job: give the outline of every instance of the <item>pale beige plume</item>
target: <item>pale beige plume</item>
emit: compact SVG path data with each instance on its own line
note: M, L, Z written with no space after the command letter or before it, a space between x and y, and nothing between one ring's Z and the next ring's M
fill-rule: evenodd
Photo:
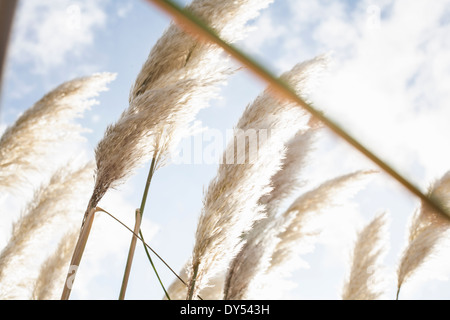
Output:
M342 295L342 300L377 300L384 296L384 284L386 275L382 272L384 268L382 260L387 252L387 237L388 217L386 213L376 214L373 220L362 229L359 233L354 246L351 262L351 267L343 288Z
M351 198L365 186L376 171L368 170L364 170L340 176L324 182L299 196L281 215L275 217L266 223L272 227L270 232L269 239L265 240L266 234L260 233L259 237L255 236L259 242L272 242L269 252L265 253L264 267L254 277L252 281L247 287L247 299L260 299L284 297L285 293L295 285L288 280L290 275L304 264L300 257L304 254L311 251L322 230L315 222L325 217L327 212L335 208L352 205Z
M276 232L284 227L277 225L276 215L282 203L298 190L302 183L301 175L300 173L306 164L308 156L312 148L317 128L313 128L299 131L291 140L287 145L287 150L280 169L271 179L272 191L259 199L260 204L265 205L266 216L264 219L257 221L251 230L245 237L245 243L241 250L233 260L228 268L224 288L224 299L237 300L246 299L249 288L255 277L259 274L264 273L270 264L271 255L279 240Z
M92 162L72 170L70 164L54 173L49 182L37 189L32 200L27 205L19 219L14 223L9 241L0 253L0 299L27 299L31 297L32 284L38 276L39 265L49 253L56 237L61 236L66 232L78 226L80 222L80 217L89 198L89 192L92 188L94 167Z
M28 174L33 173L39 173L43 166L48 166L52 158L62 151L60 147L62 142L68 142L82 138L80 134L84 129L72 120L81 116L83 112L96 103L94 99L100 92L107 90L106 85L116 77L112 73L102 73L75 79L62 84L47 94L19 117L14 124L7 128L0 140L0 190L12 191L28 182Z
M220 85L224 84L229 75L233 72L229 59L219 47L208 43L200 42L173 23L154 46L136 79L129 96L129 106L116 123L108 127L103 138L99 143L96 149L97 175L96 184L89 207L95 207L108 189L122 183L138 168L153 158L156 160L156 168L164 164L180 140L189 133L189 127L200 109L207 107L209 100L215 97ZM257 15L259 10L267 6L273 0L239 0L235 1L203 0L194 0L187 8L211 25L218 34L230 42L241 39L246 33L246 23Z
M199 292L199 298L206 300L221 300L223 297L224 274L219 274L209 281L209 285ZM176 278L171 284L168 288L167 291L171 300L185 300L188 293L188 289L187 285ZM177 274L185 281L187 281L187 269L190 264L186 263L182 270ZM164 294L163 300L167 300L167 298Z
M196 297L199 291L208 285L208 281L224 270L239 251L242 245L242 235L249 231L255 222L264 217L264 206L259 203L261 196L272 191L271 178L280 168L285 155L285 147L289 140L300 130L306 130L309 126L309 116L298 106L288 101L277 99L268 87L265 92L258 96L253 103L246 108L235 129L235 134L224 152L223 159L216 176L210 183L206 192L203 206L197 228L195 242L189 276L190 286L189 297ZM290 84L299 94L306 95L309 82L324 69L327 61L324 55L306 62L299 64L281 76L283 80ZM238 141L245 141L243 147L239 148ZM253 139L250 135L248 142L245 138L250 133L254 133ZM250 144L258 140L257 146ZM264 133L268 134L262 139Z
M407 244L401 256L397 271L398 282L397 283L397 298L404 283L409 281L412 277L417 275L423 268L433 261L436 254L443 246L443 245L449 238L450 222L423 202L421 205L412 217L409 229L409 235ZM450 172L448 172L430 187L427 195L431 198L437 201L445 208L450 208Z
M73 252L77 238L79 234L79 230L75 228L75 231L69 232L63 236L58 246L53 254L49 256L41 266L39 274L35 282L32 294L31 299L36 300L56 300L60 299L60 288L63 287L66 276L65 272L66 272L67 265Z

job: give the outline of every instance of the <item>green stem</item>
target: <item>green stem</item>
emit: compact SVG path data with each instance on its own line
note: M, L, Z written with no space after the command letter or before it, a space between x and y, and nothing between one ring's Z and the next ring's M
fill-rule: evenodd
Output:
M155 151L155 153L151 163L143 195L140 208L141 215L143 215L148 195L150 184L154 174L156 166L156 161L157 155ZM162 282L154 264L149 252L147 248L144 244L144 248L149 261L155 273L162 288L165 293L167 298L170 300L170 298ZM141 230L139 230L140 235L143 240L143 235Z
M168 300L171 300L169 295L164 286L159 275L153 262L149 252L147 248L144 243L144 248L149 261L155 273L162 288ZM139 232L141 238L143 242L145 242L141 229Z
M146 203L148 196L149 189L156 167L156 163L157 153L155 152L154 156L153 156L149 171L146 182L143 195L141 202L140 209L139 207L140 218L142 219ZM165 293L167 298L170 300L170 298L161 280L154 264L148 251L146 246L144 244L144 248L151 265L161 285L163 290ZM139 232L142 239L142 232L140 228L139 227ZM126 289L122 287L121 292L121 297L122 295L122 291ZM124 280L125 282L126 272L125 270L124 276ZM129 260L133 258L132 255L129 259ZM127 261L127 266L129 262L131 261ZM131 246L130 249L131 251ZM130 252L129 255L130 257Z
M128 256L127 260L121 288L119 296L119 300L124 300L125 296L125 294L128 282L135 250L137 238L133 235L129 250ZM142 216L139 211L140 210L136 209L136 218L134 233L137 233L140 229L141 222Z
M140 210L141 215L143 215L146 202L147 201L148 193L151 181L155 171L156 161L156 152L152 160L151 164L144 191L143 196L141 201Z
M140 235L136 233L125 224L113 215L107 211L99 207L97 207L98 211L101 211L105 213L129 231L138 239L141 241L145 248L147 248L163 263L164 263L167 268L187 287L187 285L183 279L178 275L162 257L145 242ZM201 297L199 297L202 301Z

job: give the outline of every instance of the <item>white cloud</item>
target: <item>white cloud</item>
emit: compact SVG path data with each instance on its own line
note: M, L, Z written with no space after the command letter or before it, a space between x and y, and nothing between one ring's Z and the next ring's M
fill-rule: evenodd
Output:
M124 18L130 13L134 6L132 2L128 2L124 3L120 3L118 6L117 10L117 14L119 18Z
M76 1L64 0L55 2L50 0L34 1L20 1L20 3L13 31L12 45L10 49L10 58L17 63L30 63L34 72L39 73L44 73L52 68L56 68L63 64L67 57L81 54L83 50L94 42L94 31L98 28L104 26L106 21L106 15L103 9L105 1Z
M450 31L449 26L440 26L441 14L449 3L437 2L430 6L428 2L406 2L398 1L393 8L390 17L382 22L379 30L371 33L366 32L359 37L354 37L352 47L352 59L336 61L336 68L332 70L329 80L323 89L326 95L317 95L318 99L325 110L337 118L357 135L399 168L411 175L419 178L415 169L418 164L425 171L421 182L445 170L444 163L450 168L450 152L442 150L449 132L448 125L437 119L448 119L448 93L439 88L450 80L449 60L448 55L443 56L438 52L448 52L445 35ZM433 58L436 53L440 57L439 62L435 62Z
M263 54L262 49L263 45L272 45L281 35L285 34L287 30L286 30L285 26L276 23L273 19L273 17L270 12L272 12L267 10L262 12L259 18L251 26L251 30L249 33L247 38L241 42L243 49L250 53L255 54Z

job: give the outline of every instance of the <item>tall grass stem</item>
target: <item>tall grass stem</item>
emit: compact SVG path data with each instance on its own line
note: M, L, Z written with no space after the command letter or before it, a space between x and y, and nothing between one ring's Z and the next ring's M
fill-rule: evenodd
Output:
M95 214L98 210L97 208L91 208L88 212L84 222L81 228L81 231L76 244L70 265L70 270L74 269L75 274L72 275L68 272L61 299L62 300L68 300L70 296L74 279L84 251L92 226L94 220Z
M170 300L170 298L166 290L158 273L154 263L146 246L144 243L142 231L140 228L142 218L148 196L149 189L156 167L157 158L157 154L155 153L152 159L143 194L140 207L135 213L141 217L136 217L136 223L133 237L132 238L128 255L128 257L121 289L119 299L122 300L124 299L126 289L131 268L132 261L134 257L134 253L137 239L135 234L139 233L143 241L143 245L148 259L162 288L165 293L166 297ZM138 218L139 220L139 228L136 230Z
M136 246L137 237L133 234L128 255L126 266L124 274L121 288L119 296L119 300L124 300L127 286L131 269L133 259ZM139 209L136 210L135 219L135 224L134 233L136 234L139 232L141 224L142 219L142 215L139 210Z

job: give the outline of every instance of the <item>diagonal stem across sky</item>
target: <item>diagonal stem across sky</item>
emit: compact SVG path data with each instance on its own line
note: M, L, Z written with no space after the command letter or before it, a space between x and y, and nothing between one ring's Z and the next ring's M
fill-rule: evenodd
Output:
M416 186L385 161L383 160L365 146L336 123L299 97L291 87L282 81L254 59L238 49L223 40L207 25L201 20L190 12L171 0L145 0L154 4L172 17L179 26L203 40L212 42L219 46L231 56L264 82L268 84L273 91L280 96L297 104L306 110L314 117L320 121L333 132L347 142L353 147L374 163L390 176L400 183L404 187L423 202L450 220L450 214L437 199L428 197Z

